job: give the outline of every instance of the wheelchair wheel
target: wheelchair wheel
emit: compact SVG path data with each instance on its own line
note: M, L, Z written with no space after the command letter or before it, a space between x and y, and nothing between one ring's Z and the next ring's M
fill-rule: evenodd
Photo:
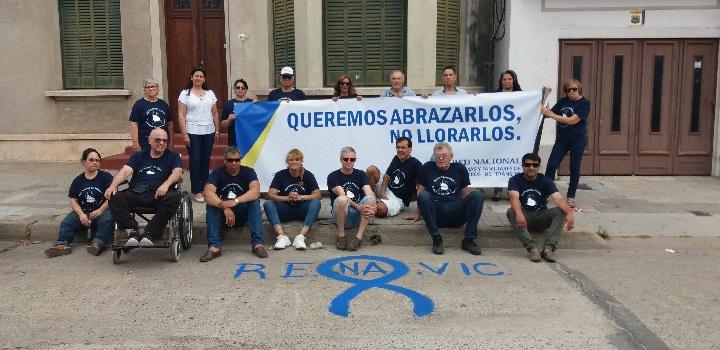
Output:
M120 262L120 258L122 253L121 250L113 250L113 263L115 264L119 264Z
M180 205L178 212L178 226L180 237L179 237L182 249L185 250L189 249L192 243L193 235L193 215L192 204L190 196L187 192L183 192Z
M172 261L177 262L179 261L180 257L181 245L180 241L176 240L171 241L170 251L171 255L170 257Z

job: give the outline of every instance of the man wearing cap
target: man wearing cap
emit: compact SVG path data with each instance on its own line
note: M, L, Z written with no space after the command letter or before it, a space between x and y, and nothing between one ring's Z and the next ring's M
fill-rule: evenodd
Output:
M267 98L267 101L299 101L306 100L306 96L303 91L294 87L294 72L293 68L286 66L281 69L280 74L280 88L275 89L270 92Z
M389 77L391 84L390 88L386 89L379 97L397 97L412 96L416 96L416 93L411 89L404 86L405 82L405 74L400 70L392 70Z

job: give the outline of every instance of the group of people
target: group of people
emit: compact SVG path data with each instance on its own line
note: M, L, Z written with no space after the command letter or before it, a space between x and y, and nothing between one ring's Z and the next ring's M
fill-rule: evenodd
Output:
M80 157L85 171L73 181L68 195L73 211L62 221L58 240L46 252L49 258L70 253L74 231L84 227L92 230L95 236L87 247L89 254L98 255L107 247L116 220L118 229L130 230L126 246L149 246L162 237L165 226L179 205L180 194L172 188L182 178L181 156L168 148L170 107L158 97L159 87L157 81L147 78L143 83L144 96L136 102L130 115L130 130L134 153L115 177L99 169L100 153L89 147ZM412 155L412 140L403 136L395 141L396 154L384 174L374 165L363 171L354 167L357 157L355 149L349 146L341 148L339 161L342 167L326 176L333 221L337 226L336 249L354 251L360 248L365 230L372 217L396 216L415 199L418 211L403 218L413 220L423 219L432 240L432 253L443 254L444 247L440 228L465 226L461 248L477 256L482 253L475 241L484 200L481 192L471 190L468 169L453 160L452 145L442 142L433 146L433 160L423 164ZM208 249L199 261L206 262L222 256L220 226L249 225L253 253L262 259L269 256L264 244L260 199L260 184L254 169L241 165L242 156L233 132L229 133L229 144L224 153L224 166L208 173L210 153L222 125L234 131L234 104L254 101L246 96L248 83L240 78L234 84L235 97L224 106L221 119L216 106L217 98L207 85L203 68L197 67L192 70L189 82L178 98L178 115L179 129L188 148L190 160L191 190L196 201L205 202L207 207ZM522 156L522 172L508 180L508 192L511 206L506 213L512 227L533 261L555 261L554 253L562 227L572 229L575 191L579 180L580 163L587 138L586 125L591 103L583 95L580 81L572 80L562 85L565 94L552 109L541 106L541 115L558 121L556 142L551 153L545 175L539 173L540 159L534 152ZM299 149L291 149L285 157L287 168L275 174L262 207L277 237L274 249L283 249L291 245L298 249L306 249L306 237L315 223L320 209L321 193L315 176L303 166L304 156ZM305 100L305 93L294 87L294 70L284 66L280 72L280 87L270 92L268 100ZM569 151L571 177L566 200L560 195L553 181L558 164ZM457 72L454 67L445 67L442 74L443 87L434 92L433 96L462 95L468 93L456 86ZM404 86L405 76L401 70L390 72L391 86L380 96L393 97L416 96L415 92ZM342 74L335 85L333 99L354 98L361 100L349 75ZM157 212L143 230L129 212L137 206L157 208ZM501 74L497 92L521 91L515 72L508 70ZM302 227L291 243L281 223L290 220L303 220ZM551 230L548 239L538 249L528 230ZM129 188L118 193L118 186L129 179ZM548 197L555 201L557 208L547 209ZM358 228L355 235L346 235L346 229ZM500 196L497 188L493 199Z

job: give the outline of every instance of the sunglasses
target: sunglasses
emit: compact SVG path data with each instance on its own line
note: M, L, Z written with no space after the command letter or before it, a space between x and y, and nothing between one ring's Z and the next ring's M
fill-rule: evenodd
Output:
M345 85L349 86L351 84L348 80L347 82L345 81L341 82L340 81L340 85Z
M538 168L540 165L540 163L523 163L523 167L525 167Z
M293 79L292 78L293 76L291 75L282 75L281 78L285 80Z
M151 85L149 86L145 86L146 90L147 89L159 88L159 86L155 85Z
M98 158L87 158L86 161L91 162L99 162L102 160Z
M447 159L451 156L448 154L438 154L437 156L436 154L436 159L442 160Z
M343 161L348 162L355 162L356 160L356 158L342 158Z
M164 138L153 138L153 141L156 143L167 143L168 141L168 139Z
M567 89L566 88L565 92L573 92L578 91L578 88L576 87L572 87Z
M235 86L235 89L241 89L246 90L247 88L243 86Z
M225 162L226 161L230 163L239 163L241 160L241 158L225 158Z

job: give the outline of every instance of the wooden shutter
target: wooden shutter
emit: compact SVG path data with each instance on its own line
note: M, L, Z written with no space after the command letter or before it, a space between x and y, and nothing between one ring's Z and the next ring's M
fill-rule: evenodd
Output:
M73 89L124 88L120 7L120 0L59 0L62 60L64 88Z
M405 69L406 0L324 0L323 5L324 25L325 75L324 80L326 86L334 86L337 76L343 73L349 73L357 86L388 86L388 74L391 69Z
M295 68L295 44L294 21L294 0L273 0L273 29L274 53L274 64L275 68L273 76L277 75L282 67L287 66Z
M459 20L460 4L459 0L437 0L437 22L436 45L436 82L442 86L442 69L446 66L451 66L458 67L459 57Z

